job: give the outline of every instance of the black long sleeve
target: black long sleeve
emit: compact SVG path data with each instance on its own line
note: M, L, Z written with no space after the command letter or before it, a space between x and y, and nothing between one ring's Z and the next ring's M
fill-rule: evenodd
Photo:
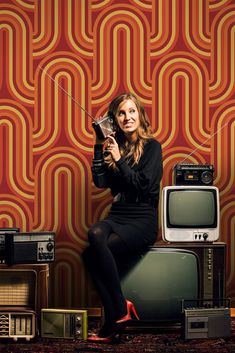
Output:
M107 166L105 165L103 153L103 145L101 144L95 144L94 149L94 158L92 162L92 173L94 185L95 184L98 188L102 188L109 187L109 184L107 179L108 173Z
M94 156L92 167L93 180L96 186L100 188L110 188L113 195L124 191L133 197L143 198L148 196L151 197L158 197L159 191L159 186L162 176L162 155L161 146L159 142L153 139L151 139L145 144L143 153L138 164L130 167L124 157L121 157L116 163L119 171L115 171L107 167L107 166L104 162L102 149L102 145L95 145Z

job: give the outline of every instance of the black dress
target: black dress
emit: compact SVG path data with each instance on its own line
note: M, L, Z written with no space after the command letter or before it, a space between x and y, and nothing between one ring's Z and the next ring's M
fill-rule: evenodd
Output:
M158 227L158 208L160 183L162 176L162 155L161 146L159 142L153 139L150 139L145 143L143 153L138 163L131 168L123 156L116 164L119 170L115 171L109 167L104 163L102 145L95 145L95 152L92 167L93 180L95 185L100 188L110 188L114 199L108 215L102 222L106 222L110 224L114 233L118 234L131 250L135 252L153 244L156 240Z

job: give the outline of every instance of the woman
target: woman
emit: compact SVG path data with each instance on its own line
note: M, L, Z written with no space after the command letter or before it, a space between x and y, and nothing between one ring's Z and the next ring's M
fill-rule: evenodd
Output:
M94 148L94 155L92 170L94 184L99 188L110 188L113 197L113 202L107 217L93 225L88 232L89 247L83 252L83 259L93 279L102 302L104 310L104 323L98 334L88 338L88 341L109 343L132 317L132 313L138 319L133 303L124 298L121 288L117 263L121 260L142 252L155 242L158 225L158 206L160 182L162 177L162 162L161 145L152 137L148 119L143 107L135 95L128 93L124 93L115 98L109 106L109 112L113 117L117 126L115 134L109 135L106 140L101 141L97 138Z

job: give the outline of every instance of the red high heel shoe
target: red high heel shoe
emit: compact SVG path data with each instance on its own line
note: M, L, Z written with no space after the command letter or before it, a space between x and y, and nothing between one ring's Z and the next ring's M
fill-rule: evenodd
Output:
M127 314L118 320L117 319L116 324L119 324L124 323L128 321L132 320L132 314L134 315L137 320L139 320L139 318L136 311L133 303L127 300L126 299L127 309Z
M113 335L106 337L101 337L98 335L92 335L87 338L87 341L95 343L105 343L109 344L113 343L114 337L114 335Z
M107 337L101 337L98 335L93 335L88 337L87 340L88 342L95 343L103 343L108 344L119 343L120 341L120 333L116 332Z

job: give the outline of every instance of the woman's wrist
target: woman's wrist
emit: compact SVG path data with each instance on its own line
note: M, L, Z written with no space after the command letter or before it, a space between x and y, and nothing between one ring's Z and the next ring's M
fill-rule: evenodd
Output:
M117 166L121 165L125 160L125 158L121 156L119 156L121 157L117 160L115 162Z
M98 143L97 142L94 146L94 159L98 160L103 159L103 145Z

